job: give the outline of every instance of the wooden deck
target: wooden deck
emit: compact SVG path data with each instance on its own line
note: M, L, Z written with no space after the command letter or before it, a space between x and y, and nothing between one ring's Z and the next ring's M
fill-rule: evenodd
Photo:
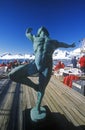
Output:
M17 84L14 82L9 81L11 80L5 79L0 79L0 88L0 130L63 130L85 130L85 96L84 96L61 83L59 80L57 80L55 76L52 76L52 77L46 89L44 97L42 101L42 106L44 106L46 108L47 112L47 117L45 121L36 124L30 121L30 112L31 108L35 106L36 98L37 100L36 93L33 89L29 87L24 85ZM34 77L31 79L35 82L37 82L37 79L38 78Z

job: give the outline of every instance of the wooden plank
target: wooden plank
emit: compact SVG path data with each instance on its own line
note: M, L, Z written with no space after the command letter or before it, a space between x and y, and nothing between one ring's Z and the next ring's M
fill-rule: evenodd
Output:
M28 110L35 106L35 105L37 98L37 92L36 92L31 88L25 85L15 84L17 83L13 82L9 84L8 83L8 88L6 84L2 92L3 94L2 98L0 100L0 130L15 130L13 129L20 130L25 130L25 126L22 126L26 124L25 120L26 113L23 112L27 110ZM79 93L66 86L60 82L53 76L52 77L47 87L46 88L45 94L41 104L43 106L48 106L49 110L53 113L60 113L60 114L65 116L67 120L73 124L76 128L82 125L83 126L85 126L85 97ZM29 79L32 79L33 81L33 82L37 83L37 78L35 77L33 77ZM82 130L82 128L79 129Z
M1 112L0 117L0 129L3 130L7 129L7 125L9 121L9 117L11 110L13 99L15 88L16 87L11 88L11 86L9 86L7 92L5 96L4 94L5 98L4 96L3 100L0 105L0 114ZM12 86L15 86L13 84L12 82ZM6 87L7 87L7 86L6 85Z
M55 90L54 92L51 88L51 92L50 95L52 95L53 99L55 104L58 104L59 108L58 112L59 111L61 113L60 109L61 111L62 109L62 114L64 114L68 120L76 124L77 125L79 124L76 122L71 114L72 113L68 111L69 107L68 108L65 101L65 104L63 100L61 99L64 99L59 97L61 96L57 95L56 96Z
M55 108L57 107L53 105L53 101L55 104L58 104L59 110L57 110L61 112L62 111L63 111L63 112L68 119L76 125L78 125L80 123L81 125L85 123L85 118L84 116L85 112L79 109L81 108L77 107L80 106L81 102L83 105L83 106L85 105L84 102L85 102L84 100L84 97L82 95L78 95L76 100L76 95L75 98L73 95L75 95L75 94L72 94L72 92L73 90L69 88L70 89L66 88L64 88L62 87L63 90L62 90L58 88L62 88L58 86L57 89L54 84L53 86L53 82L51 83L50 81L49 89L46 89L47 93L46 92L46 96L48 92L49 96L48 94L49 99L48 97L48 103L50 98L51 102L51 105L53 109L54 112L54 108ZM67 94L69 98L66 98L65 94L66 95ZM83 98L83 102L84 101L83 103L82 101L82 97ZM60 111L60 108L62 110ZM59 84L60 86L60 81ZM79 94L78 92L77 94ZM57 80L56 81L57 83Z
M73 101L75 101L75 102L72 102L71 99L73 98L73 96L72 97L70 95L67 95L68 97L67 98L64 98L64 94L63 93L61 93L61 98L60 98L61 99L59 102L61 102L61 104L63 104L63 106L66 106L67 108L69 108L70 112L72 114L72 112L74 110L75 113L73 113L73 116L77 114L77 116L79 117L77 120L79 120L80 119L80 117L83 118L81 120L83 120L83 123L85 123L85 109L84 109L85 107L82 107L83 109L81 111L80 108L78 107L79 106L81 105L81 99L80 102L78 102L79 101L77 97L77 100L75 100L73 99ZM84 99L84 102L82 102L82 105L85 106L85 97L81 95L80 97ZM58 92L58 86L56 91L56 94L60 92ZM69 91L72 91L69 89ZM57 98L58 99L59 95L58 96ZM63 102L61 102L62 100ZM64 103L64 101L66 102ZM81 121L78 121L81 122ZM79 123L82 124L82 123ZM68 99L66 100L66 99ZM67 102L67 101L69 101ZM60 90L59 90L60 91ZM55 92L55 91L54 91ZM71 92L70 92L71 93ZM65 93L66 94L66 93Z
M46 92L44 97L48 97L47 100L48 106L51 107L51 111L56 111L56 110L65 115L69 121L70 121L76 125L76 126L84 124L85 123L84 119L85 121L84 113L85 115L84 109L80 110L81 109L77 106L80 106L81 102L84 106L85 104L84 105L85 100L84 97L81 95L77 95L79 94L78 92L76 96L76 94L72 89L68 88L62 84L55 79L56 81L55 85L53 82L53 78L50 83L46 89ZM62 88L61 84L62 85L64 86ZM66 97L67 95L67 99ZM83 102L82 100L83 98Z

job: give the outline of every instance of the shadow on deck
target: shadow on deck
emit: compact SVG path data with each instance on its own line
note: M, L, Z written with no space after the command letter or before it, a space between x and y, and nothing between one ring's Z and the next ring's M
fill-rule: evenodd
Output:
M47 112L47 116L46 119L40 122L36 123L32 122L30 118L30 110L32 109L27 109L24 111L23 112L23 121L24 119L23 126L23 130L84 130L85 126L77 126L79 127L74 126L71 122L68 121L65 116L59 113L53 112L51 112L49 108L47 107L49 106L43 106L45 107Z

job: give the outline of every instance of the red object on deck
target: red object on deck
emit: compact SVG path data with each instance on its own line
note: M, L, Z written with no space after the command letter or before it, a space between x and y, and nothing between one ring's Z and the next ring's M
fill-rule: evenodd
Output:
M72 81L74 80L78 80L80 78L78 76L72 75L67 75L69 76L65 76L63 82L64 84L72 88Z
M6 64L2 64L4 63L0 64L0 67L6 66Z
M56 71L60 69L65 67L64 62L63 64L60 60L57 65L54 67L54 71Z

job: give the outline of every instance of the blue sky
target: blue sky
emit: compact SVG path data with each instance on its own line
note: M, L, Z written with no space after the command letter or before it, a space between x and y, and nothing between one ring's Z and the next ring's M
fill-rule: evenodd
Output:
M48 29L51 38L54 39L65 42L69 44L73 42L76 42L76 47L79 47L79 40L80 40L85 37L85 0L0 0L0 54L4 53L5 52L9 52L14 54L19 53L23 53L21 54L28 53L33 53L33 49L31 41L28 40L25 35L25 32L28 27L32 27L33 29L33 34L36 34L39 27L43 25L44 26ZM73 49L68 49L71 50Z

